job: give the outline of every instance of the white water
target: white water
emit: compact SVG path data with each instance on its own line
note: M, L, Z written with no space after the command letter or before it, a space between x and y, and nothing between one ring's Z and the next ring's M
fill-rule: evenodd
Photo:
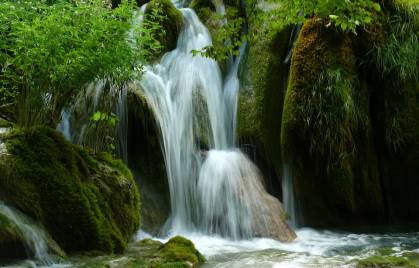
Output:
M24 240L26 249L29 251L30 255L32 255L44 265L48 265L52 264L52 258L48 251L48 244L47 242L48 238L46 232L40 228L28 218L23 214L18 211L7 206L0 201L0 213L7 218L14 224L21 234Z
M239 150L234 148L235 138L235 121L239 83L237 75L240 58L230 60L228 75L224 83L217 62L199 55L193 56L191 52L212 45L210 34L192 9L182 8L184 26L178 38L177 48L163 56L159 64L146 67L144 76L138 84L138 90L142 90L153 111L161 132L161 141L169 183L172 211L168 227L172 232L199 231L209 234L217 234L234 238L249 238L258 233L262 235L272 233L269 221L272 217L263 215L272 208L272 203L263 187L258 170ZM276 207L278 219L280 216L280 207ZM210 149L203 152L202 147Z
M305 228L296 231L298 238L290 243L282 243L272 239L258 238L238 241L216 236L208 236L201 233L180 233L193 241L196 247L208 260L202 267L207 268L252 268L256 267L267 268L327 268L356 267L356 260L379 254L381 249L391 250L393 256L404 256L404 254L412 254L419 253L419 233L365 233L357 234L344 232L326 231L321 231ZM142 233L141 239L150 238L148 234ZM168 239L158 239L165 243Z

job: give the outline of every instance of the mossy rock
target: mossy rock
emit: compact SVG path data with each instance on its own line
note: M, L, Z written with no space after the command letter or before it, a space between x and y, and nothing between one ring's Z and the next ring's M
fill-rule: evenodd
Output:
M400 268L404 267L411 268L415 268L419 267L419 265L411 261L404 257L392 256L372 256L358 261L357 265L355 266L358 268Z
M97 250L105 252L122 252L125 248L132 235L139 227L139 196L136 184L129 170L118 160L105 153L95 154L85 149L68 143L61 134L52 129L41 127L35 127L26 130L15 129L9 133L5 139L8 153L1 156L0 167L0 193L6 201L27 215L42 223L57 243L67 252L73 252Z
M192 242L182 237L177 236L171 239L165 244L159 241L148 239L131 243L125 252L123 256L105 256L97 258L90 258L83 256L80 258L71 258L71 262L78 267L85 268L92 268L90 267L103 268L111 267L118 268L184 268L197 267L205 261L205 259L195 248Z
M180 265L177 267L195 267L199 264L205 262L205 258L195 247L193 243L189 240L181 236L177 236L172 238L166 243L161 246L158 250L156 254L157 259L161 259L158 261L164 263L168 266L170 263L174 264L178 263Z
M372 127L370 119L369 95L368 88L363 81L358 78L357 60L355 56L353 36L329 29L316 19L309 19L303 26L294 48L282 120L281 142L284 161L291 166L296 196L300 210L303 216L303 224L314 226L344 225L356 222L376 222L384 219L384 210L377 158L374 145Z
M177 40L183 25L183 17L181 13L173 4L170 0L151 0L147 5L144 17L144 24L147 28L147 21L150 21L152 23L158 23L162 28L164 32L163 35L160 29L154 33L160 43L162 47L160 55L156 55L156 58L161 55L176 48L177 44ZM156 12L160 16L154 16Z

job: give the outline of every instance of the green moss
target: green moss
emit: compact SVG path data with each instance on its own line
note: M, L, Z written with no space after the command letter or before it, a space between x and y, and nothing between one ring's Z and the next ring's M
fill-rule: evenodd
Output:
M136 185L128 171L122 167L120 163L103 154L98 157L91 153L68 143L62 135L51 129L40 127L25 130L13 130L6 139L7 148L10 155L4 156L0 166L0 178L1 192L9 202L26 214L43 223L52 236L64 250L71 252L76 251L101 250L107 252L121 252L126 246L132 234L137 230L139 223L139 197Z
M145 27L148 27L147 21L160 24L162 28L163 32L159 29L154 33L157 38L162 46L163 47L160 55L165 53L176 48L177 44L177 40L180 32L183 25L183 17L181 13L173 4L170 0L151 0L147 5L144 18L144 23Z
M419 266L415 264L407 259L408 258L393 256L372 256L365 259L361 260L357 263L357 268L386 268L403 267L407 267L414 268L412 267L417 267Z
M375 153L369 111L369 91L358 78L357 60L355 56L353 36L327 29L314 18L304 24L294 48L287 92L285 99L282 121L281 144L284 161L291 165L297 197L306 225L323 226L333 224L347 224L352 221L381 219L383 215L384 205L382 200L377 161L375 161ZM361 159L372 160L367 165ZM375 204L365 208L365 203Z
M195 265L205 262L204 256L196 249L194 245L191 241L180 236L177 236L172 238L166 243L160 247L157 253L159 257L164 259L166 263L167 262L189 262Z
M370 47L364 46L364 51L371 51L360 55L367 64L363 68L363 74L367 79L371 94L372 122L374 126L375 140L384 194L387 201L389 219L393 222L405 223L419 221L419 209L414 205L419 187L417 180L419 176L419 168L417 164L419 160L419 97L418 74L418 57L417 34L419 27L417 12L419 7L416 1L389 1L386 7L385 16L380 17L379 38L370 40Z

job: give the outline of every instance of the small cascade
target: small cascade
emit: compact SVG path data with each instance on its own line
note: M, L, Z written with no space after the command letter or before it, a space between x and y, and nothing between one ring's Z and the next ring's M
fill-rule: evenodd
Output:
M29 254L29 255L33 255L36 259L40 261L42 265L49 265L53 264L53 260L51 256L48 251L48 241L51 241L46 232L34 223L27 217L25 215L14 209L5 205L5 204L0 201L0 214L4 216L17 226L16 227L21 234L24 240L26 248Z
M225 80L224 87L224 98L226 110L226 130L227 134L228 144L232 145L236 145L236 140L237 110L239 89L240 85L238 76L239 66L243 55L244 55L247 44L245 41L240 48L240 52L239 56L234 58L230 57L228 64L228 72Z
M284 208L286 212L288 215L288 224L293 228L297 228L298 226L298 217L294 194L294 189L291 169L288 164L284 164L283 167L282 187L283 195L283 200Z
M118 96L118 100L116 110L116 115L119 120L117 127L118 152L120 157L124 162L124 163L128 163L128 145L127 141L128 137L128 108L127 99L128 89L124 86L119 92Z

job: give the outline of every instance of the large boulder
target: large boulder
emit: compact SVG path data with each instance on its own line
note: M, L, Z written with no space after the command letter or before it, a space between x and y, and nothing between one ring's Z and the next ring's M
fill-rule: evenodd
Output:
M67 142L61 134L52 129L41 127L36 127L24 130L14 129L3 138L8 152L0 155L0 194L1 198L35 220L43 224L52 237L65 251L70 252L97 250L105 252L119 252L123 251L132 235L139 228L139 196L136 184L130 171L119 161L104 153L96 154Z

